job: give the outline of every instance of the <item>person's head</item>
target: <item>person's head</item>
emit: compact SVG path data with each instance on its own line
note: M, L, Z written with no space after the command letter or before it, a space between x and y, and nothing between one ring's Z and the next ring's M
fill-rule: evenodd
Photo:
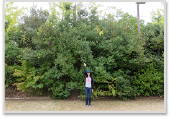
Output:
M87 70L87 76L90 76L91 72L90 70Z

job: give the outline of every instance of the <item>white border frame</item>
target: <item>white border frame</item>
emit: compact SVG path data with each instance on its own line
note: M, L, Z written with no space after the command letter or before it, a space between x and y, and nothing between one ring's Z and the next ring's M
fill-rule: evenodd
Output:
M167 112L167 5L166 0L108 0L109 3L110 2L145 2L164 2L164 111L5 111L5 88L4 90L5 85L4 83L5 81L5 74L2 81L3 87L2 85L3 97L3 113L9 114L9 113L13 114L14 113L22 113L26 114L31 113L36 113L40 114L45 113L43 114L56 113L63 114L65 113L67 114L76 113L74 114L78 113L82 114L86 113L90 113L97 114L97 113L104 114L109 114L111 113L116 114L114 113L123 114L131 114L135 113L140 114L166 114ZM3 0L3 10L2 19L3 17L2 24L3 34L2 38L5 39L5 35L4 37L5 32L3 28L4 28L5 19L4 17L5 5L4 7L5 2L58 2L57 0L24 0L26 1L20 0ZM72 0L69 2L92 2L92 0L86 1L76 0ZM94 2L108 2L104 0L103 0L94 0ZM70 0L60 0L59 2L67 2ZM5 45L4 46L4 57L5 55ZM3 59L5 65L5 58L4 60ZM4 66L4 70L5 72L5 68ZM3 43L5 44L5 42Z

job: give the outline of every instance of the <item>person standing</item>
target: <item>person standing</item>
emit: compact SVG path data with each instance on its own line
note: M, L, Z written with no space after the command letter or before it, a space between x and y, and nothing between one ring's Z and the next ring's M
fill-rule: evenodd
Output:
M89 107L91 107L91 93L93 92L94 86L94 78L90 75L92 74L90 70L87 70L87 72L85 72L86 65L84 62L84 72L85 84L84 82L85 88L85 97L86 107L88 107L88 97L89 99ZM89 98L88 96L89 93Z

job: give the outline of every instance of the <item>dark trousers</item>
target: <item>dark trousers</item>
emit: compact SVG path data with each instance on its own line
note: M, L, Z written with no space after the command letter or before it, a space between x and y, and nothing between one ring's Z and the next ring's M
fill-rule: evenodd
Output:
M89 105L91 105L91 97L92 89L87 87L85 87L85 101L87 106L88 104L88 98L89 98ZM89 93L89 97L88 97L88 93Z

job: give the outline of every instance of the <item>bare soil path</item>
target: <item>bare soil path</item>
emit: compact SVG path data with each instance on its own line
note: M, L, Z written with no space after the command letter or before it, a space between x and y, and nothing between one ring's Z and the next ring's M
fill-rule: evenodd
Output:
M155 99L145 98L141 98L137 100L121 101L123 100L98 100L92 101L92 107L90 108L91 107L86 108L85 105L85 101L83 100L62 100L44 99L32 99L20 100L16 100L6 99L5 102L5 111L164 111L164 100L159 98Z

